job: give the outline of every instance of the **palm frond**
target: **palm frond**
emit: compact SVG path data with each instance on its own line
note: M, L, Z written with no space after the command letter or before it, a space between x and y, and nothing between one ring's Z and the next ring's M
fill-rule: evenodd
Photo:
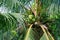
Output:
M26 30L25 23L24 23L23 15L19 13L18 15L17 13L12 14L12 13L5 13L5 14L0 13L0 31L2 30L2 32L0 32L0 33L3 33L1 35L4 35L2 37L3 40L5 36L6 40L8 40L8 39L11 40L11 39L15 39L16 36L17 39L20 39L18 38L19 35L18 34L24 35L24 33L23 33ZM19 32L18 30L20 30ZM13 37L11 38L11 36ZM22 33L22 34L21 34ZM7 35L8 35L8 36ZM12 36L13 35L13 36ZM18 36L17 35L18 35ZM14 36L15 36L15 37ZM7 38L8 37L8 38ZM10 38L9 38L10 37Z

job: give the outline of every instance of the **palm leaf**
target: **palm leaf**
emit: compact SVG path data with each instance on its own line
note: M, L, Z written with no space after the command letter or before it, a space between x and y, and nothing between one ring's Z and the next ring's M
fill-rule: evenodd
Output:
M48 29L44 29L45 26L44 25L40 25L40 26L42 29L44 33L40 40L54 40L54 39L50 33L48 33L50 32L46 30ZM46 37L46 38L45 39L45 37Z
M29 35L31 30L32 24L27 31L26 36L24 40L30 40L32 39L29 39Z
M0 30L1 32L0 33L2 33L2 34L0 34L0 35L2 35L2 39L4 39L5 38L6 40L8 40L8 39L11 40L11 39L15 39L16 38L16 39L19 39L20 36L20 33L21 35L24 35L24 33L26 29L26 27L25 27L24 19L23 19L23 15L19 13L18 15L17 13L12 14L12 13L5 13L5 14L0 13ZM22 37L21 39L23 38L23 36ZM1 30L2 30L2 31ZM20 30L20 31L19 30ZM21 33L22 33L22 34ZM8 37L8 38L7 38Z

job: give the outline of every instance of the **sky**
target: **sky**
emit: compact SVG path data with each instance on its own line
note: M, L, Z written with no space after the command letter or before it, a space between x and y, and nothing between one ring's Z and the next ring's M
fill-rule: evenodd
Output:
M7 13L7 12L11 13L11 11L9 11L6 7L2 6L0 8L0 13Z

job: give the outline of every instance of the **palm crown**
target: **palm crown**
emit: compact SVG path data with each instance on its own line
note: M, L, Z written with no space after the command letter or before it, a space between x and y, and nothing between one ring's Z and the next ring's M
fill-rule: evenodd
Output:
M60 39L59 32L60 34L59 28L60 24L59 26L60 22L59 20L60 20L59 18L60 16L59 12L60 14L60 0L48 0L50 1L46 0L0 0L0 7L4 7L7 12L5 14L5 12L1 12L0 15L0 40L60 40L59 37ZM3 11L5 9L1 10Z

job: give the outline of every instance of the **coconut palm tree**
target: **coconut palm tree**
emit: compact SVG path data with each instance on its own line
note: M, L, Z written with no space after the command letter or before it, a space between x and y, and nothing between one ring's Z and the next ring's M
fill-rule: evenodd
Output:
M59 37L60 39L59 35L60 31L59 33L59 26L60 20L59 22L60 18L59 20L60 15L59 17L60 13L59 15L60 11L60 0L48 0L50 1L46 0L0 0L0 7L2 8L0 12L1 12L0 15L0 40L60 40Z

